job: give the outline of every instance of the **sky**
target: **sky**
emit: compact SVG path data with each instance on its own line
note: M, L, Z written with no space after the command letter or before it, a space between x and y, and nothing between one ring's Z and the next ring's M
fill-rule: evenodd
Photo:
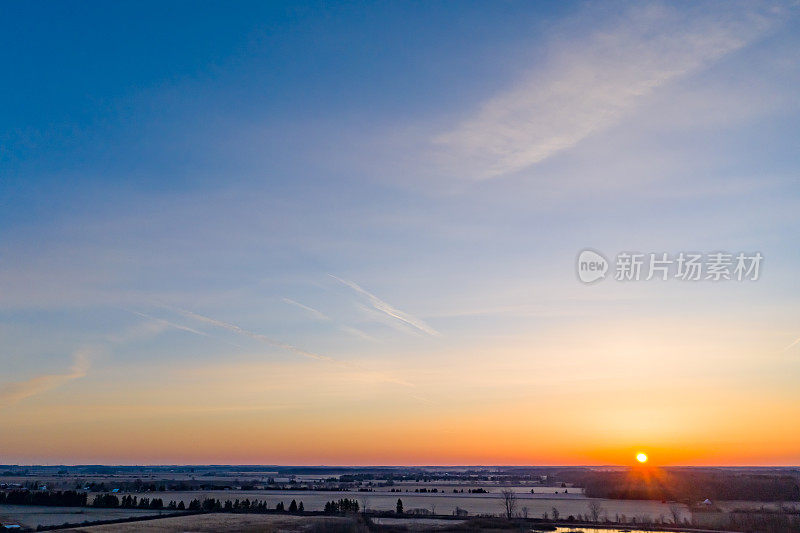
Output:
M0 11L0 464L147 464L506 465L629 464L640 450L661 465L798 465L800 459L800 259L800 6L795 2L87 2L9 2ZM615 280L618 253L719 253L763 255L757 280ZM575 258L589 248L610 262L608 276L589 284L580 281Z

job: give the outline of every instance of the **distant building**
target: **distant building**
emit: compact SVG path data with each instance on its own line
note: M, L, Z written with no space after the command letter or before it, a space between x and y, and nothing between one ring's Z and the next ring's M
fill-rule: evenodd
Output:
M468 512L466 509L462 509L458 507L457 506L453 513L454 516L461 517L466 517L468 516Z

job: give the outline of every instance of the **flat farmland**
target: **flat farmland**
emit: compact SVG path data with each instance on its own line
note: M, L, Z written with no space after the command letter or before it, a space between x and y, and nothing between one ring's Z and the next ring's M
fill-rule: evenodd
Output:
M0 505L0 523L7 524L16 524L33 529L39 526L55 526L67 523L74 524L78 523L120 519L132 517L149 516L167 516L171 513L164 511L129 509L106 509L67 507L33 506L23 505Z
M364 525L356 523L353 519L340 517L308 517L264 515L249 515L216 513L212 514L167 518L142 522L89 526L63 530L75 533L133 533L137 532L158 533L176 533L189 531L206 533L231 532L275 532L354 531L368 531ZM379 526L401 527L410 532L432 531L452 531L465 523L461 520L421 519L382 518L374 520ZM645 533L638 530L624 529L598 529L580 527L582 533ZM570 527L558 527L553 533L568 533L577 529ZM481 529L485 531L507 532L509 529ZM669 533L650 530L646 533Z
M500 514L504 508L499 487L488 493L455 493L449 492L426 493L404 492L310 491L280 491L242 490L132 493L139 498L162 498L165 504L172 500L188 505L192 499L216 498L223 502L227 500L263 500L272 508L282 501L287 508L293 499L303 503L306 511L323 511L326 502L343 498L356 499L361 506L372 510L387 511L395 509L398 498L402 500L406 513L414 509L423 509L440 514L451 514L457 507L468 511L470 515ZM518 512L527 507L529 517L541 517L544 512L552 516L552 509L556 508L562 517L588 513L588 504L592 500L577 492L566 494L543 493L531 494L528 487L517 487L518 491L526 488L529 492L516 492ZM668 504L655 501L598 499L603 509L602 514L614 519L617 514L638 520L645 517L654 520L671 517ZM686 518L690 516L688 508L680 506Z
M283 515L252 515L216 513L210 514L166 518L157 520L93 526L85 526L61 531L96 533L135 533L141 531L155 533L174 533L190 531L209 533L226 532L259 532L264 533L324 530L335 531L337 526L342 528L352 524L352 520L341 517L306 517Z

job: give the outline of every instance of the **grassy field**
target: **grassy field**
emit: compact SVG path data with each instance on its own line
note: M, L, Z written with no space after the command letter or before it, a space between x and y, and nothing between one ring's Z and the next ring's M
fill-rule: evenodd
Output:
M353 520L342 517L304 517L284 515L249 515L216 513L210 514L166 518L157 520L76 528L61 531L96 533L133 533L142 531L153 533L203 532L211 533L222 532L263 532L267 533L311 531L330 532L359 531L359 529Z
M291 533L296 532L319 533L367 533L367 527L357 519L341 517L304 517L280 515L249 515L216 513L210 514L167 518L149 521L84 527L66 530L75 533L132 533L136 532L163 533L196 532L200 533L241 532ZM517 528L497 527L499 523L486 522L474 523L458 520L382 518L373 520L381 529L388 532L459 531L509 532L518 530ZM560 527L552 533L568 533L579 530L583 533L645 533L635 530L630 530ZM666 532L650 531L646 533L668 533Z
M135 509L103 509L89 508L11 505L1 505L0 510L0 523L7 524L16 524L33 529L40 525L45 526L54 526L68 523L73 524L77 523L119 519L138 516L169 515L166 511L141 510Z
M292 500L303 501L306 511L321 511L327 501L343 498L356 499L361 506L372 510L385 511L394 511L398 497L402 500L406 510L419 509L435 510L436 514L451 514L456 507L466 509L471 515L482 514L500 514L503 510L502 496L499 489L493 488L493 492L486 494L476 494L444 492L423 494L410 492L392 493L384 491L363 493L354 491L340 492L296 491L195 491L187 492L175 491L160 493L133 493L138 497L160 497L167 503L171 500L182 501L187 505L192 499L215 498L222 501L239 499L264 500L273 508L280 501L287 507ZM552 515L552 509L556 507L562 516L584 514L588 512L589 499L579 493L559 494L522 492L517 493L519 511L526 507L530 517L541 517L544 512ZM602 515L614 519L618 514L639 519L648 518L652 520L670 516L669 505L656 501L622 500L610 500L602 499ZM689 516L689 510L681 505L683 515Z

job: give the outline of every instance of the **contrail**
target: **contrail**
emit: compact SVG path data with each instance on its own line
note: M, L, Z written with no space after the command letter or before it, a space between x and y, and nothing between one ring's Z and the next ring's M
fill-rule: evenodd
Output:
M308 312L310 314L315 318L325 321L331 321L332 319L328 316L321 312L313 308L298 302L289 298L285 297L281 299L286 303L293 305Z
M375 339L371 336L357 328L351 327L336 323L332 318L318 310L286 297L282 298L284 302L297 307L306 311L315 318L322 321L333 323L342 331L357 337L374 341Z
M154 321L158 323L178 330L187 332L208 338L210 338L231 346L238 348L243 348L241 345L219 338L202 331L186 326L179 324L157 317L148 314L125 308L120 308L126 311L148 320Z
M438 336L441 334L431 327L422 320L399 310L353 282L338 277L332 274L328 274L329 276L367 298L373 307L391 317L432 336Z
M799 343L800 343L800 338L797 338L791 343L787 346L781 350L781 352L785 352Z
M191 311L180 308L159 304L163 307L170 309L189 318L199 321L240 334L265 343L271 346L279 348L304 357L329 363L350 370L364 371L359 366L352 363L340 361L328 356L318 354L304 350L290 344L270 338L264 335L247 330L236 325L195 313ZM415 387L414 384L404 380L385 375L379 375L383 381L393 383L407 387Z
M219 327L251 338L281 349L312 359L324 361L335 361L332 358L304 350L290 344L276 340L261 334L250 331L233 324L228 323L208 317L180 308L174 308L175 311L187 317Z
M127 309L123 309L142 318L148 319L173 328L179 330L189 332L198 335L206 337L211 337L209 334L192 328L171 322L167 320L149 315L144 313L133 310Z
M8 384L0 389L0 409L14 404L22 400L48 391L58 387L72 380L84 377L90 368L90 361L88 355L85 351L78 351L73 354L73 363L68 373L62 374L44 374L37 376L25 381Z

